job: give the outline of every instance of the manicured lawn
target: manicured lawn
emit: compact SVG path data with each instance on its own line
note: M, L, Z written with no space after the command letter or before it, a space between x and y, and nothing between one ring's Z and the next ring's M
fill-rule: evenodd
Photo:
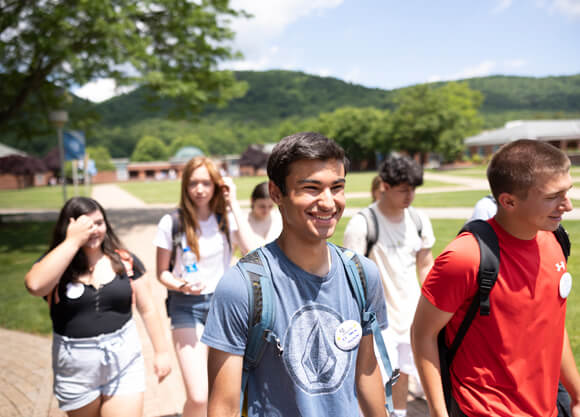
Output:
M5 209L19 208L26 209L60 209L63 204L62 186L45 186L43 187L34 187L17 190L0 190L0 208ZM78 194L82 196L89 195L90 197L91 189L90 185L87 193L84 185L78 185ZM74 196L74 187L71 185L67 187L67 198Z
M482 178L486 178L486 173L487 165L479 165L466 168L459 168L447 170L439 170L435 169L430 171L436 174L438 173L448 175L464 176L469 177Z
M3 282L0 294L0 327L21 330L33 333L49 334L51 327L47 304L43 299L30 295L26 290L24 284L24 276L33 264L43 253L48 247L52 231L53 223L46 223L0 223L0 274Z
M457 191L449 192L416 194L413 204L414 207L436 208L437 207L473 207L477 201L489 193L487 190L469 190L465 191ZM347 200L347 207L364 207L371 203L370 197L368 198L351 198Z

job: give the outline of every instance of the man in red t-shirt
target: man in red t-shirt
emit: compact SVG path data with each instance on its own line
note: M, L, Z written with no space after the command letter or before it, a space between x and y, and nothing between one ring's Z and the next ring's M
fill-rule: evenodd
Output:
M520 416L555 417L558 382L560 378L570 395L572 416L580 417L580 378L571 349L565 326L566 299L569 293L571 279L562 250L552 232L558 227L564 213L573 209L567 194L572 185L569 159L563 152L549 144L533 140L519 140L503 146L494 156L487 171L491 191L498 204L497 215L488 221L497 234L500 248L500 266L497 280L490 294L490 316L476 315L457 352L450 368L452 395L459 409L450 414L446 409L441 380L437 335L444 326L447 346L451 344L474 296L478 289L477 276L480 258L477 242L471 234L463 233L450 243L437 259L424 284L411 331L412 345L416 363L432 417L453 415L513 417Z

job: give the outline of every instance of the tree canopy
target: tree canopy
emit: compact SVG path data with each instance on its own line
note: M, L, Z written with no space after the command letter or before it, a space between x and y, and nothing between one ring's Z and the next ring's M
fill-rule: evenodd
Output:
M229 0L117 0L113 1L97 0L89 1L71 0L25 0L0 2L0 115L0 126L5 130L9 125L30 126L31 117L44 118L45 127L48 109L66 105L68 89L99 78L113 78L119 86L148 85L150 93L172 98L174 110L184 112L199 111L204 104L213 103L220 105L244 93L246 85L236 81L232 73L217 70L218 62L238 56L230 47L234 33L228 28L232 18L247 15L229 7Z
M395 142L394 149L407 151L411 155L419 154L423 157L429 152L439 152L445 160L451 161L460 154L463 148L463 138L481 129L482 120L478 114L478 109L481 104L483 97L481 93L470 89L466 83L449 83L437 89L428 84L419 85L402 90L396 98L397 108L392 115L392 136Z
M143 136L137 143L131 157L131 161L138 162L145 162L166 160L168 156L167 148L161 139L153 136Z

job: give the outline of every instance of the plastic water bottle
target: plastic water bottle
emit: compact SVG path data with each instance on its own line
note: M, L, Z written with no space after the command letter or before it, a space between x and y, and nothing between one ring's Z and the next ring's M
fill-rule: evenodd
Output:
M196 283L197 279L196 278L196 273L198 270L197 262L196 261L196 257L189 247L185 247L183 250L182 256L183 274L183 278L189 283Z

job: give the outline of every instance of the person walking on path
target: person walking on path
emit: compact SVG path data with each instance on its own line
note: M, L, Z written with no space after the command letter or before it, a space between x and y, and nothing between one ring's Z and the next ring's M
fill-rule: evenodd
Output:
M60 212L49 251L26 274L25 283L29 293L48 299L53 327L53 356L54 392L60 407L70 416L141 416L143 411L143 393L145 389L145 372L140 340L132 316L132 302L133 298L144 321L155 350L154 370L161 382L171 371L169 349L149 287L142 278L144 267L139 259L124 249L109 223L102 207L94 200L83 197L74 197L67 201Z
M262 182L254 187L251 196L251 208L247 216L248 223L254 235L253 238L255 246L249 249L254 249L272 241L280 235L282 228L282 221L279 212L273 210L274 203L269 195L268 186L268 182ZM236 246L237 246L237 240L233 239Z
M451 242L437 259L424 284L411 331L412 346L431 416L496 416L505 417L519 415L543 417L557 415L557 391L559 377L570 394L573 416L580 416L580 379L565 326L566 299L571 288L571 277L567 270L565 255L553 232L557 229L564 213L573 209L567 193L572 186L569 159L562 151L546 143L533 140L519 140L503 146L493 157L487 171L489 184L498 206L496 216L488 221L499 241L500 259L499 273L489 295L489 315L476 315L455 355L450 368L450 386L442 386L438 336L443 327L446 347L454 339L470 305L479 288L478 277L480 251L475 237L469 233L462 233ZM444 395L446 388L452 393L448 410Z
M168 214L161 218L154 243L157 248L157 278L168 290L167 310L171 320L172 335L186 390L186 400L183 411L183 417L205 416L207 412L207 346L200 342L213 293L219 280L229 266L231 257L231 239L235 236L244 254L253 246L249 226L243 217L235 195L235 187L231 179L224 180L211 160L204 157L195 157L188 162L183 171L179 209L174 215ZM196 256L193 265L185 265L182 258L185 251ZM193 269L186 274L185 268Z
M391 155L384 160L379 169L379 176L381 181L379 199L365 210L352 217L345 230L343 246L366 255L377 264L381 278L389 316L389 327L383 331L383 336L393 368L400 368L401 375L398 382L393 386L394 417L406 417L409 375L419 378L414 364L410 342L410 329L420 294L419 282L423 282L434 261L431 250L435 240L430 220L424 213L411 207L415 194L415 188L423 184L423 170L417 162L407 157ZM374 229L374 237L369 236ZM389 377L383 374L384 380Z
M260 249L270 269L273 288L272 301L275 317L272 333L280 336L278 354L274 348L266 349L258 366L249 374L247 384L248 417L267 415L304 416L328 415L350 417L359 414L359 409L367 416L386 416L384 389L373 350L373 334L366 324L348 346L335 343L336 332L343 323L360 325L361 313L338 253L326 241L334 232L345 206L344 186L347 166L344 151L336 143L320 134L309 132L294 134L283 139L276 145L268 161L269 193L281 213L284 228L279 238ZM239 415L244 353L248 342L249 297L241 270L235 266L225 274L217 287L202 340L210 346L208 365L210 387L209 416ZM379 327L386 327L386 311L376 267L364 257L361 264L367 274L368 294L366 309L377 313Z

